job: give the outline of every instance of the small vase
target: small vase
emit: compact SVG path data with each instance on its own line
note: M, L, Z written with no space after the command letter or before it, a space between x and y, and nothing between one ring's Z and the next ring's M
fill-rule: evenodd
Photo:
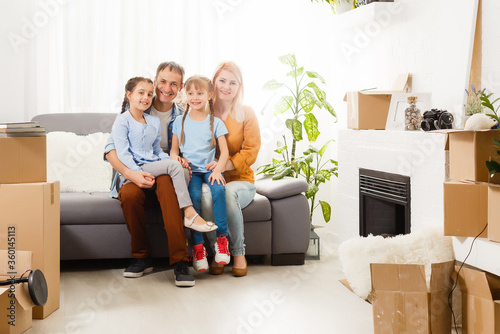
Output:
M417 106L416 107L417 97L413 96L411 96L407 98L408 106L405 110L405 130L420 130L421 128L421 113Z

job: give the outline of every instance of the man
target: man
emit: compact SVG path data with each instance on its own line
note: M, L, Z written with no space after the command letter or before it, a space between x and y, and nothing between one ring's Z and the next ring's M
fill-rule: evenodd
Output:
M111 196L119 198L131 238L133 262L124 270L124 277L138 277L153 270L149 242L147 238L146 229L145 207L152 204L157 198L160 204L164 223L168 239L170 264L174 266L175 284L179 286L194 286L195 280L188 270L189 259L181 212L170 176L162 175L155 178L152 174L142 171L134 171L127 168L118 158L114 144L111 139L105 147L105 159L109 161L113 168L131 182L120 187L117 176L113 182ZM173 120L185 111L173 101L183 87L184 68L175 62L164 62L159 65L154 79L155 93L151 107L145 112L160 118L162 129L161 148L168 153L171 145Z

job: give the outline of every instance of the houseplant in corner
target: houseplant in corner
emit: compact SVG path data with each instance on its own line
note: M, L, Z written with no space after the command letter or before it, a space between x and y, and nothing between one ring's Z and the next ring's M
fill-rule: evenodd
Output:
M490 101L490 97L494 94L486 94L482 90L480 100L482 101L482 105L493 112L485 115L492 117L498 123L500 123L500 118L499 120L498 112L500 105L495 108L494 104L500 100L500 98L495 99L494 101ZM491 176L495 174L500 172L500 163L495 160L489 160L491 161L486 161L486 165L488 169ZM500 155L500 140L493 138L493 142L498 149L497 153ZM500 130L500 126L498 129Z
M355 8L356 6L357 0L311 0L311 2L325 2L329 4L331 9L332 10L334 14L341 14L345 12Z
M483 113L483 111L485 107L482 103L481 97L483 96L485 89L481 90L476 90L475 85L471 83L471 87L470 91L466 89L467 97L467 101L465 105L465 116L469 116L473 115L477 113Z
M327 141L319 150L311 145L300 157L296 157L297 143L303 140L303 128L307 135L309 142L315 142L320 133L318 127L318 121L315 115L321 112L328 114L336 119L336 114L333 108L326 99L326 94L319 86L325 84L325 80L316 72L305 71L303 67L298 67L294 54L290 54L279 57L281 63L290 66L291 70L286 75L292 78L291 83L287 84L279 82L273 79L265 84L264 89L288 92L282 95L274 108L274 115L288 114L289 118L284 121L292 140L291 146L287 145L286 136L283 135L284 142L278 142L278 147L274 152L281 155L281 159L273 159L271 163L263 165L258 168L258 174L273 175L273 179L280 179L285 176L304 177L309 186L305 196L310 200L310 217L312 222L313 212L317 207L321 206L324 218L327 223L331 216L331 205L325 201L316 202L316 196L320 185L331 179L332 175L337 176L337 161L330 159L324 160L324 155L331 140Z

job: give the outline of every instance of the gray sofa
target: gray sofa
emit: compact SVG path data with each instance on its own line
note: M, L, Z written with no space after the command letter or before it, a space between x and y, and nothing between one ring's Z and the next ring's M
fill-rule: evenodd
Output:
M303 193L308 188L305 181L292 178L274 181L268 178L256 180L257 193L251 204L244 209L246 255L271 255L271 264L279 265L303 264L310 237L309 210L308 202ZM109 197L107 193L61 193L61 260L131 258L130 237L126 227L119 201ZM42 114L33 118L46 128L47 132L58 131L72 132L78 135L84 135L97 132L110 132L112 125L117 114L111 113L64 113L60 114ZM154 257L168 257L167 237L163 225L159 206L147 211L148 223L148 232Z

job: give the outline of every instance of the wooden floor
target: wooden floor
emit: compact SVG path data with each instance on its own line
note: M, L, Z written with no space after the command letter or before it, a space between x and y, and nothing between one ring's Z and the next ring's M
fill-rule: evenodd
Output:
M207 273L195 273L196 285L191 288L175 287L173 271L163 259L156 261L153 273L134 279L123 278L122 273L128 261L82 262L63 263L61 275L61 308L45 319L33 321L33 327L25 333L68 333L186 333L193 334L216 333L227 334L250 333L328 333L365 334L373 332L371 305L357 297L338 281L344 276L339 268L337 246L334 234L325 229L316 229L321 238L322 251L321 260L307 260L304 266L271 266L269 257L264 263L249 264L249 273L247 277L236 278L231 275L229 266L222 276L213 276Z

